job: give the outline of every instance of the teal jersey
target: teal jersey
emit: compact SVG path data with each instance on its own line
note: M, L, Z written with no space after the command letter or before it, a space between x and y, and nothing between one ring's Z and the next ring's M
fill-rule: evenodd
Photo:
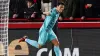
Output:
M59 13L57 12L56 8L54 8L50 11L50 15L46 16L46 17L42 26L40 29L40 30L44 30L48 31L52 29L54 26L59 17Z

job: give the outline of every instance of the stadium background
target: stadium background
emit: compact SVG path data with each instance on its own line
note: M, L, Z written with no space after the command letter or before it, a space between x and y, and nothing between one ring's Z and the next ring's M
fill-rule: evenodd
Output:
M64 56L64 53L67 53L63 50L66 48L69 48L72 55L73 51L74 48L79 48L79 56L100 56L100 48L99 48L100 46L99 41L100 43L99 39L100 29L100 22L99 24L100 18L100 14L99 10L100 8L99 4L100 6L99 0L95 0L93 7L94 9L93 13L94 12L92 17L86 17L83 21L80 16L79 10L81 11L78 7L77 13L74 14L79 16L78 18L76 17L72 20L68 19L71 17L65 18L60 22L59 21L58 27L59 27L57 35L58 35L58 38L60 43L60 47L63 55L61 56ZM38 31L41 25L41 23L38 23L42 21L43 23L43 19L39 18L35 18L34 21L32 18L31 20L26 18L12 18L12 15L11 18L8 20L10 21L9 26L9 51L10 49L9 54L11 56L36 56L38 52L41 49L37 49L31 46L24 42L22 43L18 43L18 39L22 37L24 35L28 35L29 37L29 38L33 39L38 40ZM48 56L50 49L51 51L52 45L53 44L48 43L42 48L48 48L48 51L47 52L43 52L41 56ZM51 0L53 1L51 6L54 7L56 6L57 0ZM17 5L13 6L16 7L18 6L19 9L21 3L20 3L16 6ZM17 11L15 9L14 13L16 14ZM20 0L16 0L17 1L22 1ZM37 4L41 5L40 3ZM17 10L19 11L21 9ZM73 1L75 0L70 0ZM21 8L23 9L22 6ZM11 0L13 1L15 1L13 0ZM81 1L83 0L79 0ZM79 14L77 14L78 12ZM87 15L89 15L88 13ZM91 0L90 1L91 3ZM86 10L87 12L87 9Z
M74 48L79 48L79 56L100 56L100 47L99 49L100 45L100 39L99 41L100 37L99 39L100 33L100 28L99 30L100 23L92 23L94 24L90 23L91 24L87 23L77 23L76 26L74 22L74 24L72 23L59 23L58 26L59 26L58 33L58 38L60 43L60 47L63 55L61 56L64 56L64 48L69 48L72 54ZM32 25L34 24L29 24L28 26L25 24L27 23L21 23L25 25L26 25L26 28L25 26L21 26L21 24L18 27L17 25L19 24L9 24L9 48L11 49L10 52L10 56L36 56L36 55L39 50L40 49L37 49L29 45L24 45L25 44L23 43L18 43L17 40L18 42L17 38L18 39L24 35L28 35L29 37L29 38L37 40L38 38L38 32L39 28L41 25L41 24L39 25L39 23ZM48 56L48 54L50 50L53 47L51 47L52 45L48 43L44 46L42 47L47 48L48 48L48 51L47 52L43 52L41 56ZM23 47L24 49L24 46L25 46L26 50L22 50ZM30 27L33 25L35 27ZM22 44L23 44L22 46L19 45ZM28 47L27 49L27 47L26 46L29 46ZM91 26L88 26L89 25ZM27 54L24 54L25 53Z

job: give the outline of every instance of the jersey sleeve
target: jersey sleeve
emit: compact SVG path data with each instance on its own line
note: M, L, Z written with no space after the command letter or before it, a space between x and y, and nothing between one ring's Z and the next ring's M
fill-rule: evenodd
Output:
M52 9L50 12L50 16L53 17L57 16L56 15L56 9Z
M48 31L53 28L53 27L55 23L56 22L53 22L56 16L56 9L52 9L49 16L51 17L49 18L50 20L46 28L46 31Z

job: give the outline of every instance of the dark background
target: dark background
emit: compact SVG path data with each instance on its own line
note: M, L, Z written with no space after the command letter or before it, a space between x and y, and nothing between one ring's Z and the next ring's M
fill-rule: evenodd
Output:
M63 54L64 48L71 48L69 49L73 50L73 48L79 48L79 53L80 55L78 56L100 56L100 36L99 38L100 34L100 29L58 29L58 38L60 43L60 47L62 51L62 55ZM10 44L12 40L13 42L13 40L21 38L23 35L28 35L30 39L34 39L37 40L38 38L38 30L40 29L9 29L9 42ZM35 48L29 45L28 44L29 48L29 55L27 56L36 56L36 54L38 50L38 49ZM50 51L52 45L49 43L48 43L44 46L43 47L49 48ZM48 56L48 52L47 54L46 52L41 55L43 56ZM21 47L19 46L16 47L17 49ZM22 56L20 55L15 55L18 56ZM25 56L24 54L23 56Z

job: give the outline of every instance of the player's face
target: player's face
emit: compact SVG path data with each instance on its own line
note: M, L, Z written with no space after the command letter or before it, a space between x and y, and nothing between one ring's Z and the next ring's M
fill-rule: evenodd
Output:
M64 5L60 5L56 7L58 8L57 9L59 13L63 12L64 8Z

